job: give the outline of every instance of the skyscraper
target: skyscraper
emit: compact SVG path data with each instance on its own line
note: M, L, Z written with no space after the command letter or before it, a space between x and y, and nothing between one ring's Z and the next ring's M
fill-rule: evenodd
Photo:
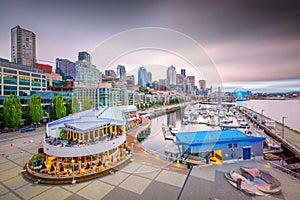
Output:
M90 63L91 63L91 58L90 54L84 51L80 52L78 54L78 61L82 61L85 60Z
M199 80L199 88L202 90L206 89L206 80Z
M76 76L76 64L67 59L64 59L56 58L56 73L58 73L62 76L64 80L67 79L71 79L75 80Z
M168 68L167 71L166 86L168 87L176 85L176 70L174 66L172 66Z
M21 28L19 25L11 29L11 61L20 64L30 66L35 66L36 58L36 38L35 34L31 31Z
M147 79L147 72L146 68L142 67L141 66L138 70L138 86L142 87L146 87Z
M152 73L151 72L147 72L147 86L152 87Z
M194 85L195 85L195 76L187 76L187 77L189 84Z
M181 69L181 75L184 77L186 77L186 69Z
M117 72L116 78L120 81L125 81L126 79L126 71L125 66L121 65L118 65L117 68L116 72Z

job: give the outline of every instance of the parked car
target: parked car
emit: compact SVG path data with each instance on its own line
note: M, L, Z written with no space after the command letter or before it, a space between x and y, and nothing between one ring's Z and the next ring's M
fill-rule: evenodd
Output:
M21 133L32 131L35 131L35 128L33 127L26 127L28 128L23 128L21 129Z

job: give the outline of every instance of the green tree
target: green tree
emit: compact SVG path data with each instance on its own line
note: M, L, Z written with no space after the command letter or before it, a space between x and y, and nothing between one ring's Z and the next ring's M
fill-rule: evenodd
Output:
M56 118L59 119L66 116L66 107L64 105L64 100L62 94L58 94L55 98L55 110Z
M40 122L43 118L43 113L41 99L40 95L36 96L35 94L33 95L32 95L28 105L29 109L29 114L31 118L32 122Z
M79 110L79 106L77 98L75 96L73 97L68 97L68 99L66 101L66 115L73 114L73 113L77 113Z
M57 95L53 98L51 103L49 107L49 113L52 120L60 119L61 118L66 116L66 107L64 106L64 102L62 94L58 94L60 95Z
M11 93L4 101L3 106L3 112L5 125L11 128L18 126L20 124L22 117L22 106L18 97L17 97L15 93L13 97Z
M83 100L83 110L88 110L92 108L92 101L88 98L87 98Z
M30 125L32 123L32 119L30 115L30 113L29 106L27 106L24 111L24 120L25 120L24 124L26 125Z

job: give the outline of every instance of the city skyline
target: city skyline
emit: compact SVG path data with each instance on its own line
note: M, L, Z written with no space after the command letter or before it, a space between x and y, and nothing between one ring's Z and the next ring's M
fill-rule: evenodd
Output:
M115 3L91 1L83 2L60 2L59 7L55 2L23 1L8 1L2 3L1 10L1 41L0 57L10 59L10 29L18 25L35 33L37 46L37 59L55 62L55 58L64 58L75 61L79 51L92 52L101 42L113 35L129 29L141 27L161 27L176 30L196 40L205 50L216 65L225 86L235 84L235 86L242 82L255 86L257 82L262 83L262 88L273 87L272 83L283 90L287 88L300 89L299 54L300 50L299 46L299 8L294 0L288 4L280 1L262 1L243 2L233 1L212 3L200 1L194 1L186 3L178 1L169 3L164 1L157 3L145 2ZM142 64L137 57L135 60L128 59L115 65L119 64L127 66L141 66L145 64L159 64L168 67L172 65L182 68L187 68L188 66L177 61L172 60L172 56L164 61L159 59L154 63L155 58L159 58L158 54L153 54L146 58ZM153 72L153 80L159 79Z

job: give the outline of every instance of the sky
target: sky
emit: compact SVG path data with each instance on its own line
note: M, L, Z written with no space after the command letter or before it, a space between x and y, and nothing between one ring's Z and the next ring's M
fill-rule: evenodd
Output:
M206 1L198 0L192 1L162 0L144 1L140 0L132 1L118 1L114 0L108 1L91 0L79 1L68 1L8 0L1 2L0 13L0 57L10 59L10 29L17 25L34 32L37 38L37 59L55 63L55 58L66 58L76 62L79 51L93 52L98 45L112 36L131 29L146 27L159 27L177 31L196 41L205 51L215 65L224 84L229 87L266 88L300 90L300 5L299 1L262 0L225 0ZM130 71L142 65L158 65L167 67L171 65L175 66L178 72L182 68L188 68L189 63L179 59L167 53L163 57L160 51L150 53L142 50L143 56L138 56L133 53L123 56L111 63L111 65L124 64ZM153 69L154 79L165 77L165 73L160 70ZM196 74L192 70L188 70L187 74L192 75Z

